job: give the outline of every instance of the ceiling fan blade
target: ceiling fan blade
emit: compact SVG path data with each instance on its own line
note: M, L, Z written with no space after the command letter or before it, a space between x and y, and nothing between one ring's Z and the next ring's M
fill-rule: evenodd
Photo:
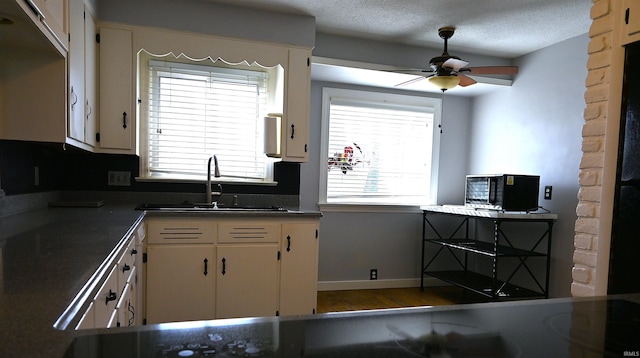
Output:
M452 58L447 59L442 65L443 68L449 68L458 71L469 64L468 62L458 59Z
M467 72L467 71L471 74L501 74L510 75L518 73L518 66L486 66L484 67L473 67L465 68L464 71Z
M463 74L458 74L458 76L460 79L459 85L462 87L465 87L477 83L477 81Z
M407 85L423 80L427 78L428 77L423 76L421 76L395 85L395 87L398 87ZM427 76L429 77L431 76Z
M387 72L403 74L419 76L425 76L433 74L433 71L429 70L419 69L403 69L401 70L389 70L385 72Z

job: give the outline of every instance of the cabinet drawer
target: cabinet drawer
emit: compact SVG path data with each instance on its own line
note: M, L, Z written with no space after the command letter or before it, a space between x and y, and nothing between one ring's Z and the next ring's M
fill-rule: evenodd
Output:
M95 328L94 315L94 302L90 302L89 306L81 318L75 329L77 330L82 329L91 329Z
M109 324L115 311L117 300L120 295L120 291L118 287L116 265L114 265L105 281L98 292L94 299L94 315L96 328L107 327Z
M270 242L277 243L280 237L281 225L278 223L267 221L259 221L240 220L236 221L227 221L218 224L218 239L220 243L238 243L245 242L249 243L260 242Z
M135 244L136 242L135 238L132 238L125 249L117 263L118 287L123 287L129 280L134 268L135 268L137 251Z
M117 326L122 327L135 326L135 312L136 314L135 305L135 294L132 284L127 283L123 291L117 306Z
M167 218L160 220L149 220L148 225L148 244L195 243L215 243L216 237L216 225L208 220L172 218Z
M136 239L136 244L141 244L144 242L146 235L145 225L141 223L135 231Z

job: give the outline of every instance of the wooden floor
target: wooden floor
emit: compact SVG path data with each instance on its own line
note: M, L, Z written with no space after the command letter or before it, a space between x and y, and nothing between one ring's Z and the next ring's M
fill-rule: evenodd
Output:
M317 313L339 312L346 311L375 309L394 308L447 305L466 303L486 302L486 299L457 287L449 286L444 286L440 287L427 287L422 291L418 288L377 289L363 290L321 291L318 292L317 306Z

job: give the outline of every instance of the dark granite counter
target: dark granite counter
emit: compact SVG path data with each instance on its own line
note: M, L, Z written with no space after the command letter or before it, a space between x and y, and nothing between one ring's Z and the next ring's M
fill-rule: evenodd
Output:
M109 204L100 208L47 208L0 218L0 357L223 357L246 356L281 357L407 357L429 356L452 357L510 357L639 356L640 347L640 294L614 297L540 300L370 311L309 316L236 319L177 323L125 328L76 331L54 329L54 323L76 295L145 212L133 210L135 205ZM200 213L184 213L180 215L204 215Z
M108 203L104 206L93 208L62 207L41 209L0 217L0 357L25 356L61 357L78 333L69 329L62 331L54 328L54 324L95 272L127 235L134 225L145 216L145 211L134 210L136 204ZM277 212L233 212L153 211L146 215L151 216L230 217L320 217L320 212L281 211Z
M611 297L599 298L535 300L528 301L352 312L299 317L283 317L239 319L176 323L98 332L77 337L65 357L320 357L492 357L607 357L638 356L640 349L640 305L635 302Z
M53 324L63 311L137 220L141 219L144 212L133 210L134 205L108 205L98 208L47 208L0 218L0 357L24 356L61 357L73 339L74 333L54 329Z

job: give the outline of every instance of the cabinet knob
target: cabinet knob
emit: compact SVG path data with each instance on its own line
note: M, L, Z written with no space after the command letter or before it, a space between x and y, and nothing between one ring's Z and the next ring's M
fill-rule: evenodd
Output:
M122 268L123 273L130 270L132 268L127 264L125 263Z
M106 297L105 304L106 305L111 301L115 301L117 298L117 294L110 289L109 292Z

